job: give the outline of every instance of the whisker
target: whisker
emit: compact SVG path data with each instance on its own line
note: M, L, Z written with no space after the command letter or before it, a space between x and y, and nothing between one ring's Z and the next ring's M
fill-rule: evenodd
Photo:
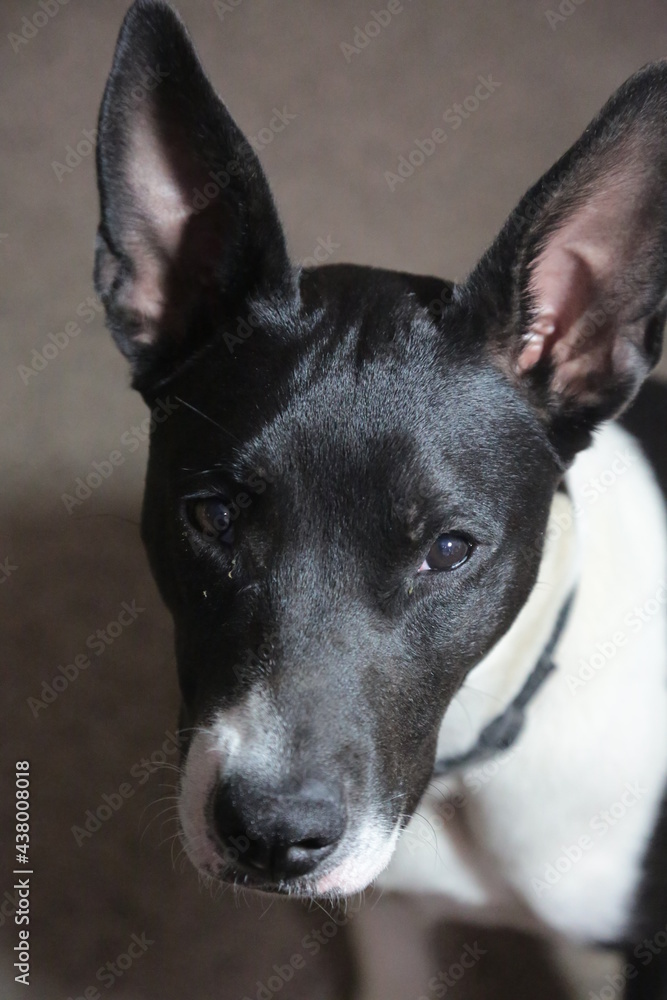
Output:
M236 441L241 446L241 441L231 432L216 421L204 413L192 404L178 396L173 397L186 407L212 424L224 434Z

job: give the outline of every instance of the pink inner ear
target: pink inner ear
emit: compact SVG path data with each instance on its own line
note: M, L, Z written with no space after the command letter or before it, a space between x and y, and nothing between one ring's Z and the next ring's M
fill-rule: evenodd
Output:
M149 117L138 114L126 152L127 180L136 217L129 225L126 237L126 244L135 263L135 270L132 278L119 293L118 303L140 320L141 330L133 336L136 342L149 345L157 339L159 322L164 318L166 294L165 283L169 262L177 252L184 229L193 211L173 166L171 158L157 134Z
M613 322L605 323L593 337L582 335L587 314L601 306L610 314L616 311L617 285L623 278L628 263L638 251L637 243L641 241L641 210L637 203L637 187L642 175L628 179L617 176L607 179L607 186L591 197L548 239L532 270L529 289L535 309L534 318L523 339L523 345L516 363L516 369L520 374L534 367L545 354L550 354L556 366L569 365L569 373L578 379L585 376L586 358L611 354L614 344L601 341L613 339ZM557 380L562 384L569 380L564 369Z
M182 189L170 156L153 129L149 121L139 118L132 134L130 148L127 155L127 182L132 191L134 203L141 214L144 225L148 225L157 245L169 256L177 249L182 231L193 209Z
M533 367L545 353L553 351L558 344L564 345L569 331L584 313L594 297L592 277L588 265L575 248L557 244L561 242L557 236L552 244L540 257L531 275L530 290L536 309L535 317L523 339L524 345L517 361L517 371L522 372Z

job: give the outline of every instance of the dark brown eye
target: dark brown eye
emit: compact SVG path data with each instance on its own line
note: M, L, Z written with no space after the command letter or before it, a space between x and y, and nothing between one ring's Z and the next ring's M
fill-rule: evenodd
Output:
M450 571L458 568L466 562L472 553L473 545L470 540L463 536L450 533L440 535L431 548L418 572L437 571Z
M230 546L233 541L232 514L228 506L218 496L191 501L188 507L188 516L194 527L205 537L210 541L217 542Z

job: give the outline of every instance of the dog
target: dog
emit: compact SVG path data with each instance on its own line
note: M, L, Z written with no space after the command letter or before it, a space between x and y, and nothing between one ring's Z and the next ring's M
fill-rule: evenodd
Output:
M152 429L141 531L156 582L173 617L182 706L183 769L179 810L186 852L201 874L261 892L334 899L380 884L436 897L444 912L468 920L520 926L620 949L627 954L627 998L667 998L667 934L667 618L666 459L659 423L667 414L664 392L652 383L626 418L635 435L612 420L629 406L659 357L667 307L667 61L644 67L617 91L575 144L526 194L471 274L461 283L349 264L299 269L291 263L272 196L256 155L209 83L180 19L162 0L137 0L124 20L100 112L97 157L101 212L94 277L114 339L131 365L133 384L150 407L169 411Z

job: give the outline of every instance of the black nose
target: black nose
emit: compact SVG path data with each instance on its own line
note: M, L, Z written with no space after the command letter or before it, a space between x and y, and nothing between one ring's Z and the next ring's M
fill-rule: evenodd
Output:
M272 882L305 875L310 872L335 849L345 830L346 814L342 796L335 788L314 779L308 779L286 790L264 789L260 790L241 780L228 781L219 785L212 799L212 820L216 835L236 868L263 875Z

